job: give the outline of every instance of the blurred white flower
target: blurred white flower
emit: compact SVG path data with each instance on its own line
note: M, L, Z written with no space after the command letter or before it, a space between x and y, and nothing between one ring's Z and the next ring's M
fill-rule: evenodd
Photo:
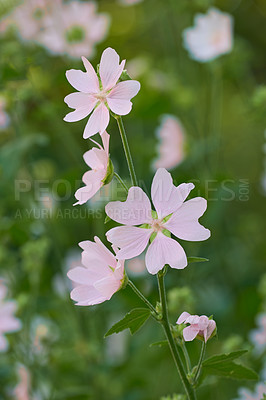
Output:
M21 327L21 321L15 317L14 314L16 312L17 306L16 302L14 300L10 301L6 300L7 289L2 279L0 279L0 352L8 350L8 342L5 337L4 334L18 331Z
M25 0L22 4L16 7L10 14L3 18L1 22L1 31L5 31L10 25L14 25L17 29L22 39L27 40L35 40L40 31L43 27L43 22L44 18L50 11L52 4L56 4L58 0L39 0Z
M266 384L264 383L258 383L255 388L255 392L253 393L248 389L244 388L240 388L239 391L239 397L236 399L234 400L263 400L263 395L266 394Z
M0 98L0 130L4 129L9 125L10 119L8 114L6 113L5 108L5 100L2 98Z
M257 316L256 321L258 328L251 331L250 334L250 339L252 343L253 343L255 348L254 349L256 353L261 354L266 350L266 313L262 313Z
M160 141L158 148L158 157L154 163L154 169L163 168L170 169L174 168L180 164L183 160L185 156L185 150L184 152L185 142L185 133L183 127L180 122L175 116L169 115L165 115L162 117L162 121L156 133Z
M96 3L91 1L87 2L73 1L68 3L56 3L51 12L45 16L43 21L44 25L44 29L39 33L38 41L54 54L67 54L72 57L77 58L82 56L93 57L95 45L100 42L106 37L109 25L109 17L105 14L98 14Z
M145 259L143 256L139 256L132 259L126 261L126 270L127 270L129 275L132 276L141 276L147 274L147 270L145 264Z
M184 42L184 46L189 52L191 57L196 60L202 62L206 62L214 59L221 55L229 52L232 50L233 42L233 17L230 15L215 8L208 9L207 15L197 14L194 19L194 26L184 30L183 34Z

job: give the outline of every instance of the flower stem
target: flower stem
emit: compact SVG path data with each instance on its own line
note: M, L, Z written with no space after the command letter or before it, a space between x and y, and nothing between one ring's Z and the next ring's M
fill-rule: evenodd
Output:
M182 349L185 359L187 368L187 369L188 374L191 370L191 364L189 355L185 344L183 340L182 339L181 345L180 345Z
M125 130L121 116L116 116L116 118L118 125L124 150L127 161L128 167L130 174L132 185L132 186L136 186L138 185L135 171L131 154L127 138Z
M131 280L128 280L128 284L137 295L148 307L156 316L158 314L156 310L152 304L149 301L138 289Z
M114 175L118 181L119 181L125 190L127 192L128 192L128 188L120 176L115 172L114 171Z
M167 305L165 288L164 281L164 272L160 271L157 275L160 298L162 309L162 318L161 323L163 327L170 349L176 366L182 382L184 386L188 399L189 400L194 400L196 399L194 391L189 382L186 375L183 365L176 346L171 330L169 321Z
M199 360L195 374L195 379L194 377L193 385L197 385L196 384L200 376L202 365L202 363L204 359L206 348L206 344L204 340L202 344L201 352Z

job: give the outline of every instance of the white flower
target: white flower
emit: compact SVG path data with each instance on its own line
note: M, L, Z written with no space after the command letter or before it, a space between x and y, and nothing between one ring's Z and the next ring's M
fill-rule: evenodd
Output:
M233 42L233 20L232 16L215 8L210 8L206 15L200 14L196 15L194 20L195 26L185 29L183 34L185 47L189 52L191 57L196 60L202 62L206 62L214 59L221 55L229 52L232 50Z

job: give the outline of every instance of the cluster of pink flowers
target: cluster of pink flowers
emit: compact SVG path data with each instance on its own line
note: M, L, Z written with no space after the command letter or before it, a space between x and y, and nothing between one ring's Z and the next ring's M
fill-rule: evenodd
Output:
M187 312L183 312L177 320L177 324L191 324L183 329L183 337L185 341L191 341L198 337L206 343L209 338L214 334L216 328L216 324L214 320L210 319L204 315L200 316L196 315L191 315Z
M97 14L97 6L94 1L84 2L73 0L67 3L62 0L24 0L23 3L15 8L12 13L3 18L0 24L0 31L3 32L11 25L17 27L19 34L23 40L29 40L34 41L46 47L52 54L61 55L66 54L77 59L82 55L89 57L94 56L95 45L104 40L107 34L109 25L109 17L105 14Z
M110 299L127 281L124 266L125 260L135 259L148 247L145 257L145 265L150 274L156 274L168 264L173 269L183 269L188 265L187 257L183 248L172 236L183 240L200 241L210 238L210 231L199 223L199 219L204 213L207 207L207 201L201 197L186 200L195 185L191 183L183 183L176 187L169 172L164 168L159 168L155 174L151 189L151 197L155 211L147 195L139 186L133 186L129 189L126 201L109 202L104 209L109 218L122 225L111 229L105 235L112 245L115 255L111 253L96 236L94 242L84 241L79 244L83 251L80 265L68 271L68 276L73 282L74 288L71 292L71 297L79 307L98 304ZM83 179L85 185L75 193L77 204L84 204L94 196L112 177L112 166L109 156L109 145L110 137L106 130L110 120L110 110L116 117L128 114L132 108L131 100L140 90L139 82L132 80L120 80L125 66L125 59L120 64L120 59L116 51L108 47L102 54L98 75L86 57L81 57L86 71L69 69L66 74L67 79L77 91L65 97L65 103L74 110L66 115L65 121L70 122L81 120L91 114L86 125L83 136L86 140L99 132L103 146L91 139L99 147L94 147L84 154L84 160L91 169L84 174ZM184 312L177 322L191 323L190 327L184 329L184 340L191 340L202 335L207 342L217 325L205 316L191 316ZM176 150L178 150L180 142L180 126L175 119L171 128L177 137ZM171 163L177 163L180 159L179 155L178 160L172 156Z
M3 280L0 280L0 352L8 350L8 342L4 335L4 334L18 331L21 327L21 321L14 316L17 308L17 303L13 300L6 300L7 290L6 286L4 284Z

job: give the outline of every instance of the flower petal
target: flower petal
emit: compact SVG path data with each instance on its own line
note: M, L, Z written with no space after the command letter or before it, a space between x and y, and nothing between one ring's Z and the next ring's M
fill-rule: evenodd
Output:
M179 317L176 323L179 324L181 324L186 321L186 319L191 315L187 312L183 312Z
M107 102L111 110L116 114L120 115L124 115L128 114L131 110L132 106L131 99L139 92L140 88L140 83L137 81L131 80L133 81L127 81L119 82L111 91L107 97Z
M103 302L107 299L100 293L99 293L97 289L92 286L88 286L82 285L75 288L71 291L71 296L70 294L71 299L77 302L77 305L80 305L85 306L98 304Z
M81 205L85 203L94 196L103 185L102 179L104 178L104 174L102 170L98 171L90 170L85 173L82 178L85 184L85 186L79 189L75 192L75 196L78 201L73 205Z
M208 340L214 331L216 327L216 324L214 320L209 320L209 323L207 328L204 332L204 336L205 342Z
M194 340L197 335L199 331L198 329L192 326L187 326L189 327L184 328L183 333L183 337L185 341L190 341Z
M115 277L112 273L112 275L105 277L103 279L96 282L95 282L94 286L108 301L116 291L120 288L121 284L121 282L115 278Z
M136 227L126 226L116 227L108 231L106 234L108 241L120 249L116 254L116 258L121 260L128 259L135 257L143 252L147 245L152 232L152 229L145 229Z
M102 53L99 70L100 75L104 91L105 90L110 90L116 84L122 73L124 68L125 63L125 59L119 65L119 56L115 50L109 47L109 48L105 49L103 53Z
M79 243L79 245L89 257L85 260L89 262L85 264L87 268L89 264L95 260L99 261L107 266L111 266L112 268L116 268L117 262L114 255L112 253L101 241L96 235L93 240L96 242L88 241L83 241Z
M86 70L87 75L90 81L90 93L98 93L100 89L99 84L99 80L97 75L93 67L89 61L83 56L82 59L84 66Z
M110 118L109 113L109 111L106 106L102 103L93 111L93 112L89 119L85 128L83 136L85 139L90 137L99 132L100 134L104 132L106 129L109 123Z
M186 201L171 217L165 224L165 228L169 230L177 237L184 240L195 241L207 240L210 236L210 230L202 226L198 221L205 211L207 207L207 203L206 199L199 197Z
M65 116L64 120L68 122L73 122L78 121L84 118L91 113L97 102L97 101L94 97L83 93L77 92L70 94L66 96L64 100L67 105L71 108L77 109L74 111L69 113Z
M120 201L116 201L108 203L105 208L106 214L113 220L119 223L130 226L135 225L139 225L151 222L152 218L151 213L151 205L148 197L142 189L138 187L131 187L128 192L128 196L126 201L122 202Z
M76 283L83 285L91 285L93 284L95 280L88 269L83 267L77 267L68 271L67 275L69 279Z
M177 188L173 183L172 177L168 171L163 168L157 169L157 171L153 179L151 190L151 194L153 203L157 212L159 218L163 218L169 215L177 210L183 203L189 194L192 189L194 188L194 184L190 183L186 184L187 183L180 184Z
M159 272L167 263L173 268L178 269L184 269L187 265L187 260L186 255L181 245L176 241L164 235L163 233L159 232L154 240L148 248L145 258L146 266L150 274L155 274Z
M70 84L77 90L83 93L95 93L95 84L94 80L92 80L89 74L80 70L71 69L71 70L66 71L66 77Z

